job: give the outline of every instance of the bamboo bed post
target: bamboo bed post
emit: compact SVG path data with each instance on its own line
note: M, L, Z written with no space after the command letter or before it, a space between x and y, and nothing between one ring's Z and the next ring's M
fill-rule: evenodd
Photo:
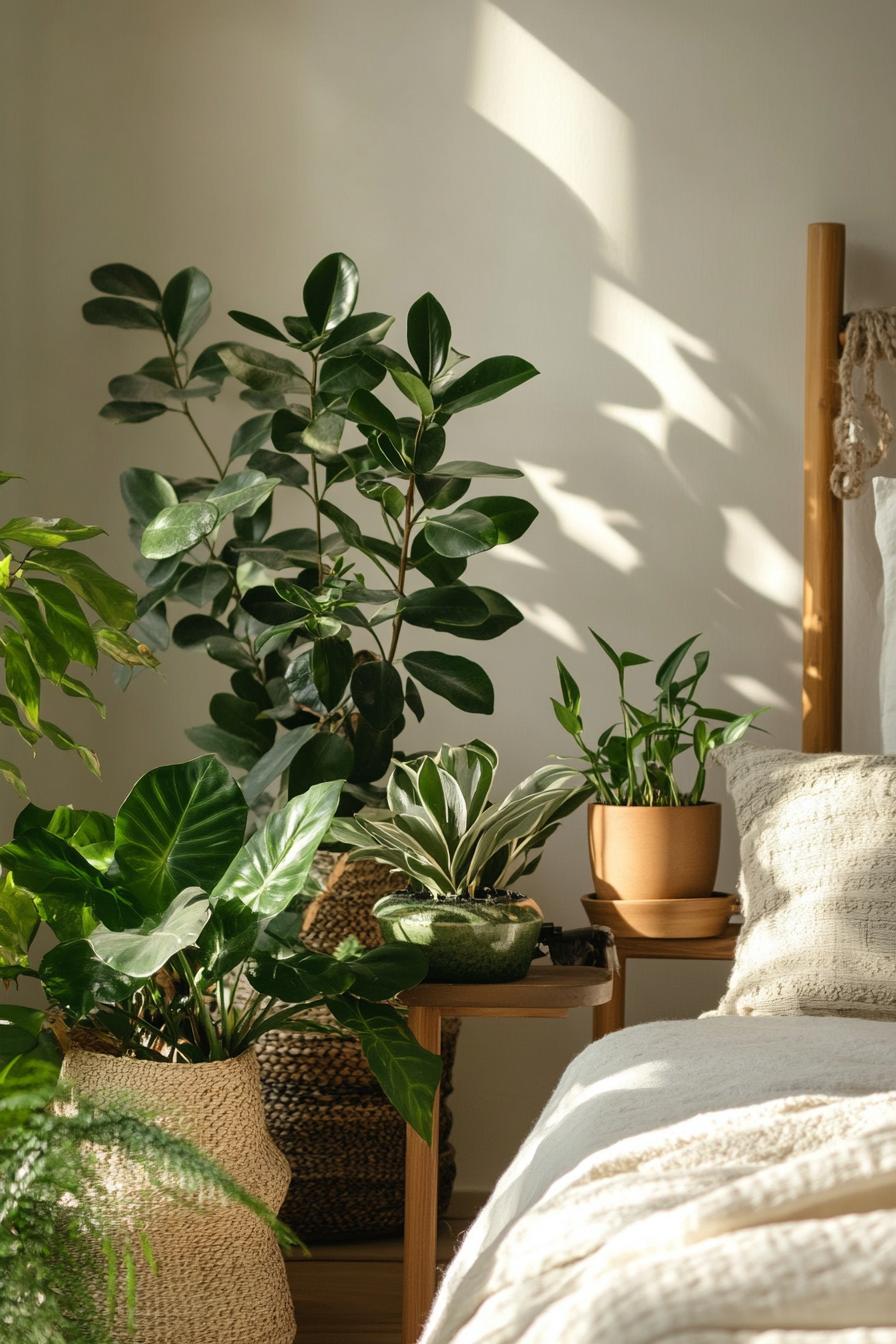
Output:
M807 267L804 455L804 554L802 748L806 752L840 751L842 738L842 601L843 545L842 503L829 489L833 459L833 423L840 405L837 372L840 327L843 310L845 227L837 223L816 223L809 225Z

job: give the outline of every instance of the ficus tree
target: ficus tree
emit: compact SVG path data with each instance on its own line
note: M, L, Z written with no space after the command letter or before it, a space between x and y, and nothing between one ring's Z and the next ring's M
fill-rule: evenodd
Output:
M505 394L537 373L525 359L499 355L466 367L442 304L427 292L409 308L406 325L408 358L384 342L394 318L379 312L357 312L358 270L348 255L333 252L314 267L303 287L304 313L275 322L240 310L229 315L247 331L277 345L277 352L235 339L193 349L210 310L211 282L198 268L178 272L163 289L144 272L124 263L102 266L90 277L100 295L83 306L87 322L152 332L160 348L134 372L113 378L101 416L126 424L179 415L194 438L202 473L171 476L147 467L129 467L121 477L145 589L138 605L144 639L159 649L167 643L173 602L193 607L169 631L176 646L199 646L230 671L230 686L210 699L210 723L188 730L191 741L247 774L241 783L250 806L267 803L269 790L291 796L317 782L343 778L342 814L375 800L408 714L423 718L425 692L442 697L466 713L492 713L493 685L478 659L427 647L425 630L478 642L499 636L523 618L503 593L466 581L470 558L522 536L538 512L530 502L512 495L468 493L481 478L519 478L516 468L446 457L446 430L455 416ZM202 427L196 405L217 398L229 380L254 413L238 426L227 449L214 446ZM297 524L272 530L274 497L289 502ZM395 410L376 390L387 381L400 404Z

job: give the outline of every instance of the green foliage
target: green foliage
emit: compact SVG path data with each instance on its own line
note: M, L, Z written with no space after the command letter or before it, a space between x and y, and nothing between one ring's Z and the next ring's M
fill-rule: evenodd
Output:
M90 278L105 297L85 304L86 320L154 332L161 351L133 372L112 379L103 417L130 424L175 414L191 428L208 474L184 480L141 467L122 474L122 491L141 556L137 567L146 586L139 608L148 642L166 643L171 604L185 602L196 610L176 623L171 636L179 647L199 647L233 674L229 696L216 695L210 707L212 722L189 730L190 740L246 774L241 783L251 807L266 808L270 791L292 796L333 777L346 778L339 812L349 815L376 792L410 711L419 719L425 712L420 687L470 714L493 712L492 682L477 660L408 645L408 628L430 629L462 639L495 639L523 618L504 595L465 583L468 559L522 536L538 512L527 500L487 495L459 504L476 478L521 476L520 471L483 462L445 459L446 428L454 415L504 394L535 375L533 365L513 355L488 358L463 372L465 357L453 348L450 320L434 295L425 293L408 311L406 333L410 359L383 343L394 319L380 312L356 312L360 279L353 260L335 252L315 265L302 288L306 314L275 321L240 309L229 314L242 329L277 345L276 352L239 340L217 342L194 354L191 346L209 312L211 284L201 271L188 267L163 287L143 272L122 264L100 267ZM236 431L227 453L213 448L196 420L197 401L217 399L227 381L254 412ZM272 496L304 510L301 525L271 532ZM378 508L379 527L368 533L369 500Z
M13 839L0 849L7 876L0 890L0 958L5 979L28 973L28 952L42 919L60 941L44 955L37 972L62 1030L78 1027L137 1059L194 1063L240 1055L270 1029L328 1030L304 1015L309 1007L328 1004L337 1020L355 1032L385 1090L403 1117L429 1136L432 1100L440 1061L419 1047L397 1009L385 1001L424 978L426 955L418 948L355 950L339 957L310 953L298 940L297 896L308 886L314 856L335 817L344 777L312 785L277 811L244 843L249 807L224 767L211 756L153 770L137 782L114 818L60 807L51 813L29 805L18 818ZM22 1035L34 1022L0 1017L0 1049L23 1049ZM237 992L244 977L252 991L241 997Z
M136 1307L135 1270L139 1260L154 1264L152 1246L141 1228L129 1236L103 1188L100 1162L125 1160L139 1167L152 1192L192 1208L221 1197L248 1208L273 1228L284 1245L296 1240L261 1202L244 1190L213 1161L145 1116L119 1105L99 1107L82 1098L74 1098L54 1087L59 1062L43 1047L44 1038L33 1023L18 1052L0 1020L0 1320L4 1338L22 1344L112 1344L121 1315L133 1325ZM6 1016L25 1010L3 1009Z
M498 759L493 747L477 739L460 748L443 745L437 753L395 763L387 787L388 810L364 810L352 818L334 821L330 837L351 847L350 860L372 859L389 866L438 899L453 896L474 897L485 889L507 889L536 868L542 847L564 816L575 810L585 796L575 772L564 766L544 766L525 779L500 803L490 804L489 796Z
M764 710L758 710L739 715L727 710L702 707L694 696L710 661L708 651L694 653L692 669L684 673L681 665L700 635L684 640L661 662L655 676L656 695L649 710L633 704L626 687L626 672L633 667L648 664L651 659L630 651L620 653L592 629L591 634L614 667L618 684L621 721L604 730L593 749L584 742L580 689L564 664L557 659L562 699L552 701L556 719L573 738L583 757L582 771L596 802L614 805L659 806L697 805L703 798L707 758L714 747L739 740ZM686 753L696 758L696 774L690 787L682 787L677 779L676 762Z
M81 524L72 519L19 516L0 524L0 652L7 694L0 695L0 724L11 729L33 749L43 739L62 751L74 751L94 774L99 774L99 762L93 750L79 743L44 713L44 694L48 683L66 695L90 699L102 714L105 709L83 682L72 674L72 662L94 670L101 654L123 667L156 667L159 661L148 646L125 632L136 614L136 595L72 545L100 535L102 528ZM28 788L17 765L0 759L0 774L23 798ZM8 473L0 473L0 484L14 478ZM93 620L83 609L82 603L97 615ZM5 933L0 925L0 958Z

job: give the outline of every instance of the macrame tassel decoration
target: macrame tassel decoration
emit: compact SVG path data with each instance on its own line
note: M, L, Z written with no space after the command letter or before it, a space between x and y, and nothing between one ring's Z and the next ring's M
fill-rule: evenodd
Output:
M846 327L845 342L839 365L839 380L841 392L841 410L834 423L834 465L831 476L831 489L839 498L857 498L865 488L867 475L885 456L894 434L893 420L880 398L876 384L876 366L882 360L896 367L896 308L877 310L862 310L852 314ZM876 430L876 446L869 446L855 390L856 369L861 369L863 384L862 406Z

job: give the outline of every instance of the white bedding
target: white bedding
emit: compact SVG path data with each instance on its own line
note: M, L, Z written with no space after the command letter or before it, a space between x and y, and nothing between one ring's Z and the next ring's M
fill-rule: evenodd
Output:
M896 1344L896 1211L896 1111L896 1025L852 1019L731 1017L653 1024L620 1032L583 1052L569 1067L541 1117L465 1239L445 1279L423 1339L424 1344L656 1344L663 1339L706 1344L797 1344L831 1339L840 1344Z

